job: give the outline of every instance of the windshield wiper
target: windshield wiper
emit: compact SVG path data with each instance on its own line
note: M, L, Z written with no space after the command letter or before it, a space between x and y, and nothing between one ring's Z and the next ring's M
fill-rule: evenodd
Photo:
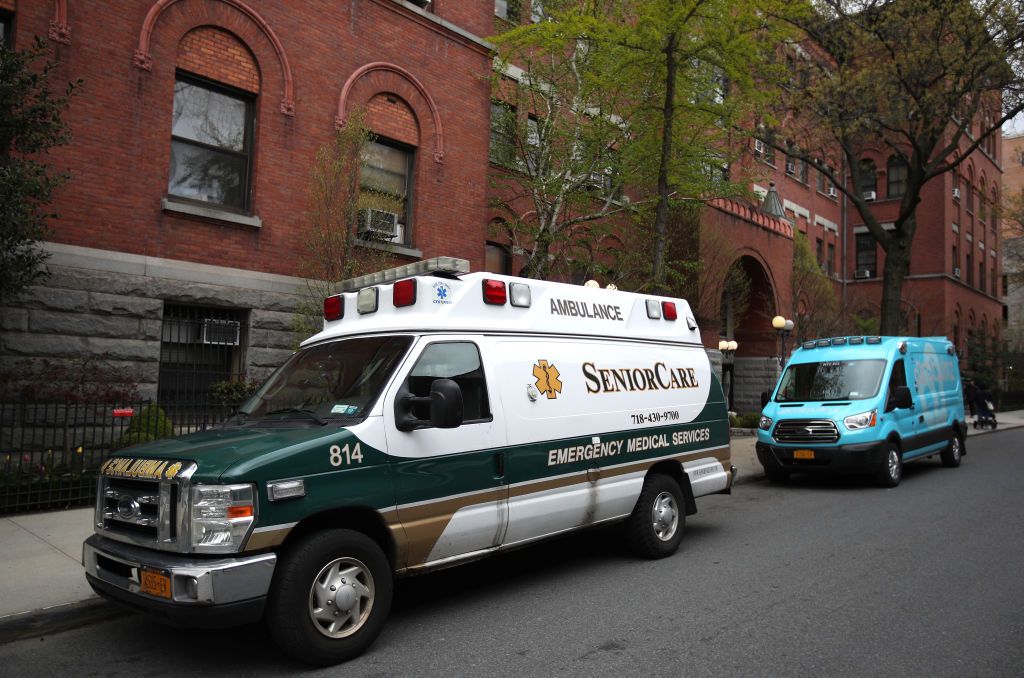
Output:
M267 412L264 416L267 416L277 414L285 414L292 413L301 414L313 420L322 426L327 424L328 422L320 418L311 410L293 407L283 408Z

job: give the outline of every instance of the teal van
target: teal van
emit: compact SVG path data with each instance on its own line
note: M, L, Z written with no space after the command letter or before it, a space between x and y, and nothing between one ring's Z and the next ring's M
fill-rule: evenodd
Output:
M794 352L771 396L764 394L755 450L769 480L783 480L793 473L839 472L873 474L881 485L894 488L901 480L904 461L938 455L945 466L958 467L965 450L966 426L958 361L953 344L945 337L870 337L841 337L804 341Z

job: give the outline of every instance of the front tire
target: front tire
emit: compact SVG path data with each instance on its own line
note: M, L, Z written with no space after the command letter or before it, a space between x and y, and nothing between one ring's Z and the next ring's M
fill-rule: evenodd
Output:
M878 484L883 487L893 488L899 485L902 478L902 457L900 449L896 443L890 441L886 444L885 453L882 465L878 470L876 477Z
M358 656L375 640L388 616L393 594L393 583L391 567L381 548L364 534L350 530L332 529L309 535L291 548L279 562L266 610L265 620L273 638L283 652L298 661L317 666L329 666Z
M951 430L949 441L946 448L941 452L940 457L943 465L952 468L959 467L961 463L961 459L963 452L963 443L959 434L956 430Z
M656 473L647 477L633 511L625 523L627 546L636 554L642 557L653 559L666 557L676 552L681 542L685 523L684 505L680 488L677 482L671 476Z

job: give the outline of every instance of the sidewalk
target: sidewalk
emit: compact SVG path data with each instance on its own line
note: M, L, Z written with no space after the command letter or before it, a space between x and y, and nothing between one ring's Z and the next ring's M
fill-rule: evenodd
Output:
M0 644L53 633L124 614L122 609L97 597L88 585L80 562L82 543L92 532L93 511L92 507L47 513L18 515L0 520L0 570L4 573L0 581ZM755 436L752 430L734 430L731 445L732 464L738 469L736 484L761 480L765 476L754 451ZM1024 410L998 413L999 431L1024 426ZM990 433L991 429L980 431L969 427L969 437Z

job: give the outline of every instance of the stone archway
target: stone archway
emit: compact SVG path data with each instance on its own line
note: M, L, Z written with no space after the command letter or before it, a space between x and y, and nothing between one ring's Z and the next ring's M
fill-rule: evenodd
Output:
M778 336L771 326L771 319L780 312L776 289L766 265L754 255L743 255L738 260L738 264L749 281L749 291L743 312L731 318L727 316L723 320L731 338L737 340L738 348L731 360L730 379L731 393L730 401L735 411L743 413L760 411L760 396L763 391L771 391L779 375L778 355L779 351Z

